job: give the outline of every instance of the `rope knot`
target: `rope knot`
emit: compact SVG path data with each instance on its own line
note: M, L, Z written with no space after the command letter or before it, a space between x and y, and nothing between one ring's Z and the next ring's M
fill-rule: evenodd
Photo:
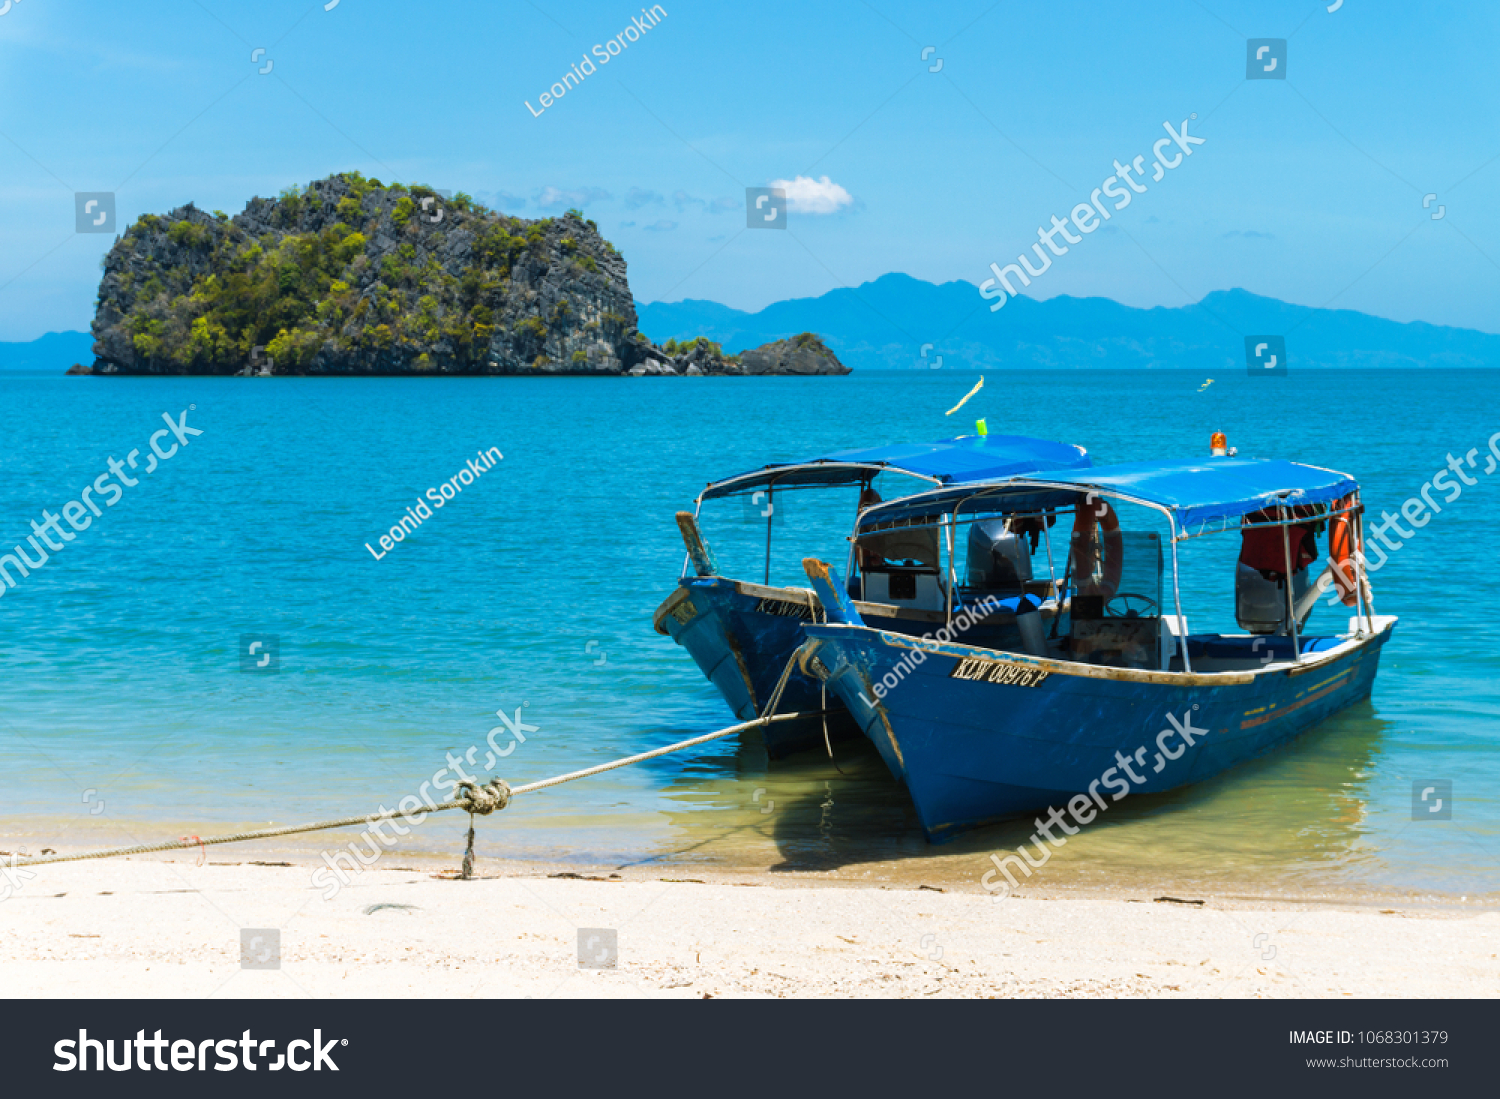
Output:
M511 798L511 788L505 780L497 778L481 785L468 781L460 781L457 786L457 793L460 798L468 798L468 811L473 814L487 815L507 807Z

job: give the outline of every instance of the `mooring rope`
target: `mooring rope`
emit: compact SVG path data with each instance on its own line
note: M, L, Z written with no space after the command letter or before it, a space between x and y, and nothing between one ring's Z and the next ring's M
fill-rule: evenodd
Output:
M507 806L514 796L537 791L627 766L775 722L815 716L807 713L774 714L797 656L789 661L763 714L758 718L659 748L581 770L512 788L505 780L497 778L482 784L466 781L456 784L455 799L406 812L394 810L298 825L205 837L191 836L181 840L72 854L16 859L13 866L26 867L65 862L111 858L257 840L302 833L377 824L389 820L457 809L469 810L471 819L463 871L466 878L472 875L474 833L472 815L488 815Z

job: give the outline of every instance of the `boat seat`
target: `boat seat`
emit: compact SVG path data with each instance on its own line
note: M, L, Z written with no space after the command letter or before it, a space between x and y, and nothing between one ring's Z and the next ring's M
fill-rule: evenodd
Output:
M947 602L946 589L938 572L920 565L893 566L885 564L878 567L867 567L863 572L861 589L865 601L931 611L943 610Z

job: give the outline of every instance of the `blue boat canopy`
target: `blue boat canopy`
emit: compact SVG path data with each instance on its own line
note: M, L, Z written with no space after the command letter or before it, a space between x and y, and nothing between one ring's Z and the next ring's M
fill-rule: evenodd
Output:
M1084 447L1022 436L968 436L928 443L890 445L868 449L836 452L798 462L774 463L757 470L712 483L699 495L699 502L768 488L807 487L829 487L859 484L882 472L894 472L927 479L937 485L992 481L1034 471L1072 471L1090 468L1091 461Z
M1074 471L1026 473L992 485L969 485L927 492L871 508L862 517L861 528L936 520L938 516L958 506L960 518L1072 506L1074 494L1092 490L1168 511L1182 533L1234 519L1283 502L1286 506L1324 504L1354 493L1359 485L1349 474L1280 459L1207 458L1196 460L1135 462Z

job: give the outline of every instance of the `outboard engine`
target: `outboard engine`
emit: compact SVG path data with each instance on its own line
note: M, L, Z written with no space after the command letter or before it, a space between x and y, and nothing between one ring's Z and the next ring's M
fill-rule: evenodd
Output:
M1005 529L1006 519L994 519L970 525L967 547L967 583L969 587L987 591L1020 594L1024 589L1024 584L1033 578L1030 552L1023 537Z
M1240 627L1252 634L1289 634L1288 619L1288 605L1284 574L1277 572L1263 572L1241 562L1237 564L1235 588L1236 617ZM1305 566L1293 573L1293 599L1299 601L1308 589L1309 583Z

